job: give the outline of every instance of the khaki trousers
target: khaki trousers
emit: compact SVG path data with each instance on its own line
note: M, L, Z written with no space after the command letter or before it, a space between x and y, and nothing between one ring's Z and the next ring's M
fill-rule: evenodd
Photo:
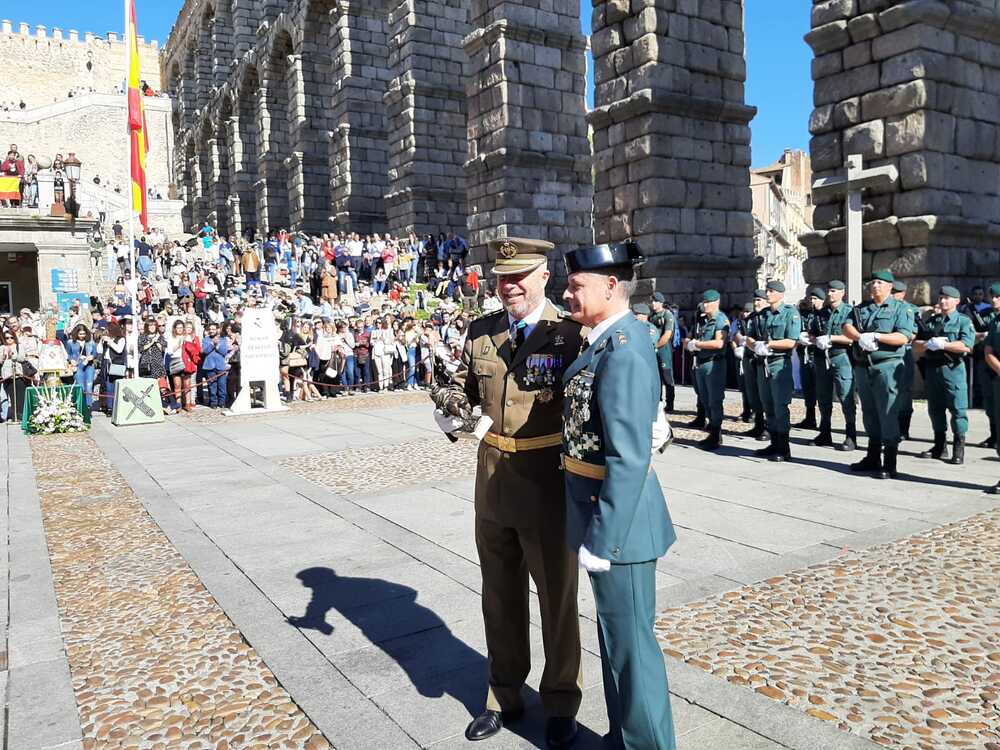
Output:
M511 528L476 517L476 540L483 578L482 601L489 665L489 691L486 708L495 711L517 711L523 708L521 691L530 670L529 611L529 573L536 586L540 606L545 664L540 684L542 705L549 716L576 716L582 697L581 651L577 603L578 571L576 555L567 547L563 525L554 523L549 530Z

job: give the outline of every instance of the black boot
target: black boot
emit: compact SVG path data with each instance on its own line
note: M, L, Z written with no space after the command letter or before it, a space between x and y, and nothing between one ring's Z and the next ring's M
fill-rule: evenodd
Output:
M996 424L994 419L990 416L989 423L990 432L988 438L982 442L978 444L978 447L990 449L996 448Z
M850 465L850 470L854 472L859 472L878 471L882 469L881 456L881 444L869 438L866 457L861 461Z
M964 464L965 443L966 443L965 437L956 435L953 441L953 450L951 459L947 459L947 463L954 465L960 465Z
M770 441L768 446L754 451L754 456L768 458L778 453L780 449L779 442L780 434L776 432L772 432L770 435Z
M665 387L666 393L666 397L665 401L666 405L666 411L668 414L673 412L675 407L675 388L672 384Z
M774 462L783 462L791 460L790 446L789 441L789 433L780 433L775 436L777 445L777 449L775 453L769 456L767 460Z
M946 443L946 433L942 432L935 432L934 437L934 443L932 448L919 454L919 458L928 459L938 459L949 460Z
M909 432L912 418L912 412L907 414L899 414L898 419L901 440L911 440Z
M898 478L897 467L898 443L885 443L884 448L883 467L875 476L880 479L894 479Z
M705 429L706 425L704 410L699 403L697 408L696 417L692 422L686 424L685 427L692 429Z
M850 452L856 450L856 444L857 440L856 427L853 423L846 425L846 434L845 441L836 447L837 451Z
M721 426L716 426L714 427L709 427L708 436L704 439L698 442L698 446L703 449L711 451L717 449L722 445Z
M762 413L754 413L754 427L747 433L747 436L757 439L761 438L765 431L764 416Z
M830 447L834 445L832 437L830 416L821 414L821 417L818 435L811 442L812 446L825 447Z
M792 427L803 429L817 429L818 427L815 417L815 409L807 409L806 416L802 421L794 425Z

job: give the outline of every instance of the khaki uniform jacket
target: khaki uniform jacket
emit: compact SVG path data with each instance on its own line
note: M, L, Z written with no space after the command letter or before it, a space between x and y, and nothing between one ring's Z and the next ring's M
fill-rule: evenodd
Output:
M460 367L455 376L455 385L463 389L472 404L481 406L483 414L493 418L492 432L508 437L527 438L561 434L563 403L562 375L579 354L585 331L578 323L561 316L551 303L546 302L542 318L515 354L511 349L508 313L501 311L475 320L470 325ZM561 445L509 454L482 442L478 454L475 503L478 516L502 525L517 528L540 528L555 524L561 529L565 522L565 495L563 474L559 468Z

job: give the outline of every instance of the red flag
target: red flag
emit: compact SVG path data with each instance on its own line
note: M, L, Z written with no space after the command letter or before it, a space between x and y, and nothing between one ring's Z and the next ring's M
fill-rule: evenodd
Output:
M129 0L126 21L126 32L129 51L128 90L128 122L130 134L130 147L133 214L138 213L143 231L148 231L148 212L146 186L146 157L148 153L148 139L141 87L135 8L134 0Z

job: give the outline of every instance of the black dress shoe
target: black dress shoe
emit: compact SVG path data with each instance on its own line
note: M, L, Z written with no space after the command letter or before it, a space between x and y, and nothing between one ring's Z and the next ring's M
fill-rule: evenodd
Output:
M576 720L572 717L551 717L547 719L546 728L546 741L547 747L556 750L560 750L570 747L577 736L578 728Z
M524 711L515 711L502 713L487 709L473 720L467 727L465 733L466 740L475 741L486 739L495 735L502 729L504 720L513 721L521 715Z

